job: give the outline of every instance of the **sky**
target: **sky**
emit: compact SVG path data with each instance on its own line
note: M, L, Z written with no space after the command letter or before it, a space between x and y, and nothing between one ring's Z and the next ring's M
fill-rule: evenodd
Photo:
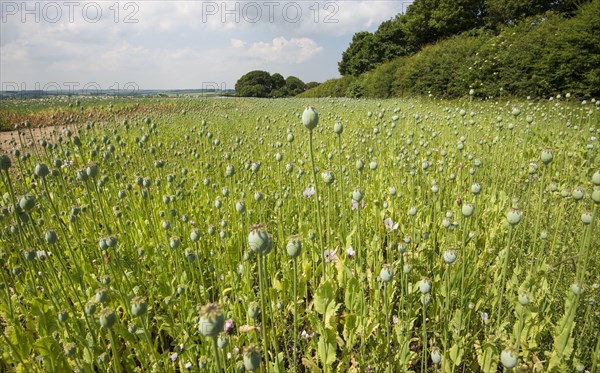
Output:
M411 2L399 0L277 1L272 0L246 1L159 1L155 0L133 1L74 1L19 1L0 0L0 90L58 89L67 91L74 89L130 90L137 89L193 89L210 88L233 89L238 78L252 70L265 70L271 73L296 76L305 81L322 81L339 76L337 64L355 32L374 31L380 23L405 10Z

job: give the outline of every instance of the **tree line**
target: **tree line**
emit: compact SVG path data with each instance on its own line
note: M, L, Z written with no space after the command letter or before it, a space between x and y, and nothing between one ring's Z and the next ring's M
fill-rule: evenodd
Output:
M244 97L263 97L278 98L282 97L295 96L309 89L316 87L319 83L313 82L305 83L300 79L294 76L289 76L285 78L279 73L270 74L269 72L260 70L255 70L249 72L241 77L236 83L235 88L238 95Z

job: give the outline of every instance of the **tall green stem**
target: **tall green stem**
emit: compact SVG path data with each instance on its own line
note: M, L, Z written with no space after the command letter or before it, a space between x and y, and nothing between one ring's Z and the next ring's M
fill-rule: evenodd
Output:
M313 177L313 181L315 189L315 207L317 214L317 224L320 242L321 245L320 250L321 254L325 248L323 238L323 234L322 230L321 221L319 201L319 190L317 181L317 177L314 158L313 147L313 133L311 129L309 132L309 144L311 160L311 165ZM323 263L323 274L325 271L325 263Z

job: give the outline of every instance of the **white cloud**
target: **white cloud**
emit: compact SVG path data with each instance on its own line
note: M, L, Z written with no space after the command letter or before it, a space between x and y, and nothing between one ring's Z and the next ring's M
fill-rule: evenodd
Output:
M239 39L232 39L231 38L230 43L233 48L243 48L246 44L245 42Z
M313 40L309 38L293 38L289 40L283 37L278 37L273 39L270 43L260 42L252 44L248 51L248 55L259 59L263 59L265 62L286 63L290 64L295 63L302 63L310 59L317 54L323 51L323 47L321 47Z

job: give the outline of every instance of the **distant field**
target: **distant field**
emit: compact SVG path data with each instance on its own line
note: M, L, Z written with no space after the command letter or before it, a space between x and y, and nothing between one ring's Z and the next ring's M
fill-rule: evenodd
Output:
M0 149L0 332L0 371L105 371L124 372L237 371L394 372L599 371L600 224L598 219L600 198L600 105L595 101L528 101L292 99L271 100L174 97L170 98L54 98L2 101ZM311 132L303 123L303 113L310 104L318 113L318 124Z

